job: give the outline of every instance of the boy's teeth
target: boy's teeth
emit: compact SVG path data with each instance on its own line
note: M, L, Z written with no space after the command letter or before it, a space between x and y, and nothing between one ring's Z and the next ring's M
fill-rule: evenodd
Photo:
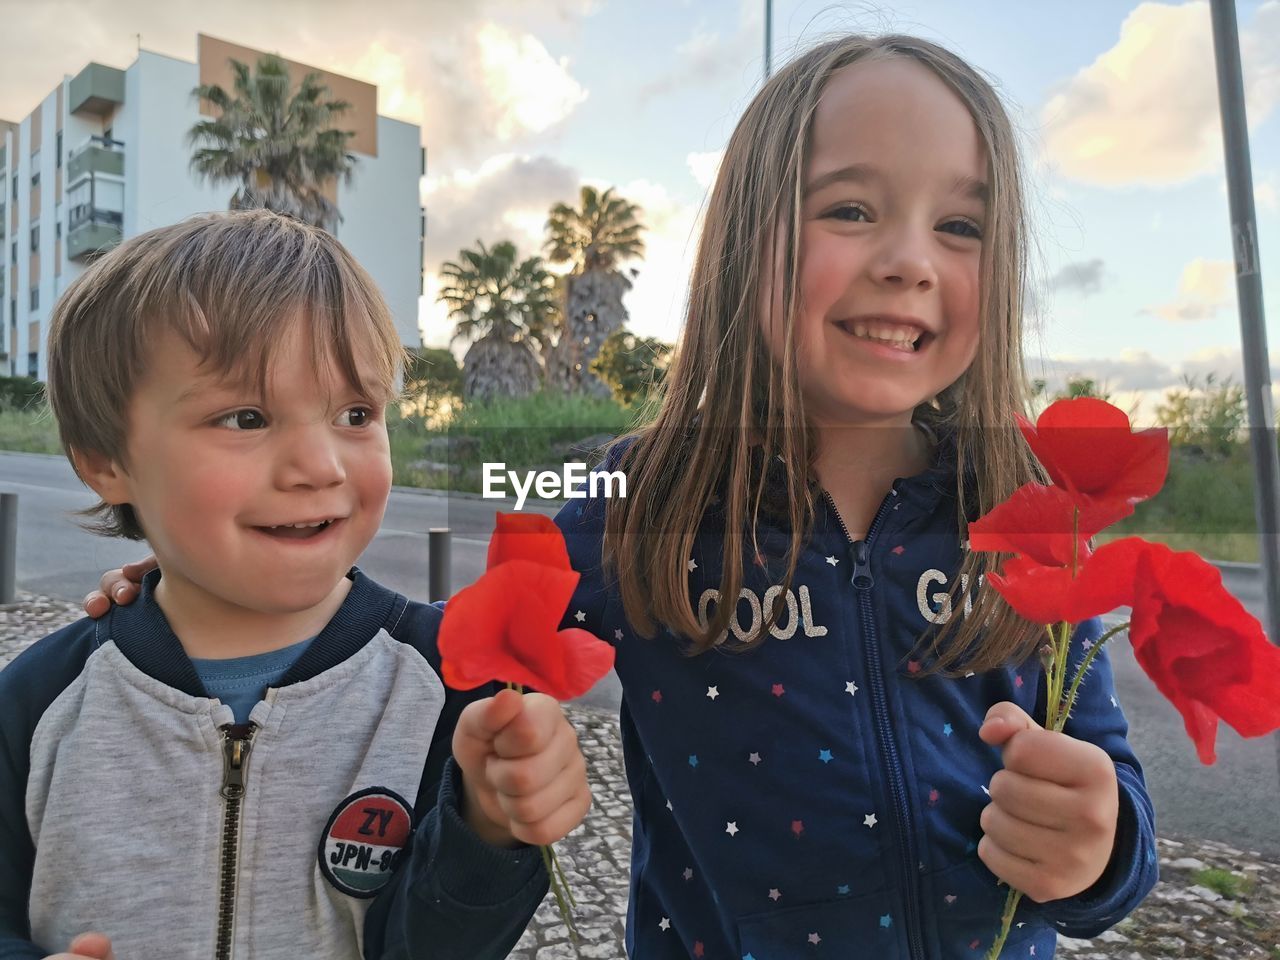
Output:
M271 525L268 529L292 528L297 529L305 529L319 527L327 525L330 521L319 521L319 522L303 524L304 523L277 525Z

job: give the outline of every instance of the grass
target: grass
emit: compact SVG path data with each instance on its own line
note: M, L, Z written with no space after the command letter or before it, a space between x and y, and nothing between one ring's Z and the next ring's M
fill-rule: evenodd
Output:
M588 461L585 451L569 451L569 444L593 436L613 436L632 427L638 412L608 399L591 399L556 393L544 393L521 399L455 406L445 416L430 420L393 410L388 422L395 484L477 492L483 488L482 462L504 462L509 470L560 470L565 460ZM1259 556L1253 500L1253 473L1248 451L1242 444L1225 460L1207 460L1175 447L1167 484L1155 499L1138 505L1134 515L1117 524L1098 539L1102 542L1133 534L1216 560L1257 563ZM62 450L47 406L28 410L0 409L0 449L55 454Z
M565 460L588 461L586 450L568 450L573 443L595 436L613 436L628 430L635 420L637 413L614 402L555 393L540 393L527 398L468 404L456 409L447 425L430 426L420 418L393 416L389 424L395 482L399 484L480 492L483 482L482 463L505 463L508 470L560 470Z
M0 449L34 453L61 454L62 450L56 427L47 406L42 405L32 409L20 410L0 407Z
M1250 878L1231 871L1219 868L1205 868L1194 873L1192 877L1194 883L1211 890L1228 899L1236 900L1251 893L1255 882Z
M1099 540L1104 542L1123 536L1138 536L1182 550L1193 550L1213 559L1257 563L1259 556L1253 494L1254 475L1248 448L1238 444L1227 459L1208 460L1178 448L1174 449L1166 485L1152 500L1139 504L1133 515L1109 529Z

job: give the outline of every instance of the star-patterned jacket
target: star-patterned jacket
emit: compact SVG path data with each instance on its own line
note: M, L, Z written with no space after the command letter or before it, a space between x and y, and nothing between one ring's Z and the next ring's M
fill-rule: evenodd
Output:
M746 638L780 594L785 607L769 638L755 650L687 656L669 631L647 640L629 627L616 585L601 574L604 499L572 499L557 517L582 580L566 615L566 625L585 627L615 643L626 768L635 807L626 950L637 960L788 960L792 959L955 960L981 958L997 933L1006 891L976 856L980 817L1001 754L976 736L988 707L1007 699L1042 718L1043 685L1038 662L978 675L918 678L917 640L927 627L953 615L947 589L960 564L953 469L942 461L925 475L896 482L863 542L851 542L829 500L824 497L789 591L781 589L788 532L778 525L759 530L762 553L746 571L730 639ZM1130 913L1157 881L1153 811L1114 691L1106 653L1096 658L1066 732L1103 748L1116 761L1121 811L1113 861L1094 887L1071 899L1037 905L1025 898L1002 956L1051 958L1058 934L1093 936ZM719 601L722 522L710 511L688 560L690 598L701 616ZM1079 627L1077 652L1100 634L1095 620Z

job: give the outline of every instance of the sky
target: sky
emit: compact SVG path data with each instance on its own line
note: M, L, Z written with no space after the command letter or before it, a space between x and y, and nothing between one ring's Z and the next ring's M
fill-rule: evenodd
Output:
M0 117L20 119L65 75L91 60L125 68L139 47L193 61L199 31L378 84L380 113L420 125L429 163L420 194L427 211L426 286L419 317L426 344L445 345L453 330L436 295L438 267L465 246L511 239L525 256L540 252L547 210L556 201L575 201L580 185L612 186L643 209L648 251L626 301L632 331L669 340L677 338L701 211L721 151L738 117L760 85L764 66L764 0L229 0L214 5L183 0L0 0ZM980 68L1004 95L1021 135L1031 188L1035 312L1028 322L1031 373L1058 382L1073 374L1102 381L1122 403L1151 404L1185 375L1242 376L1234 271L1208 3L1111 0L922 0L882 3L773 0L773 65L840 31L908 32L942 42ZM1273 379L1280 375L1280 0L1237 0Z

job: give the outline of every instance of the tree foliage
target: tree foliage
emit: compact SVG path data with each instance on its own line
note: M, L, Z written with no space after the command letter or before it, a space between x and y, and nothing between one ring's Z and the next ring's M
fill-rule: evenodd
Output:
M616 400L626 407L641 399L663 382L673 345L651 337L641 337L624 330L619 330L606 339L592 368L610 387Z
M1235 383L1230 377L1220 380L1212 372L1202 379L1189 376L1183 378L1183 385L1166 392L1163 402L1156 409L1156 423L1169 429L1171 443L1213 459L1228 459L1241 439L1241 432L1247 422L1246 398L1243 386Z
M342 220L336 205L324 194L328 185L337 180L350 182L357 159L346 150L353 132L336 129L332 125L351 106L345 101L328 99L329 91L318 73L307 73L294 91L288 65L278 56L269 53L258 60L255 69L232 59L233 85L230 93L216 83L196 86L192 96L208 101L219 113L214 119L202 119L189 130L188 140L193 149L191 168L208 182L237 184L229 205L232 210L263 207L296 217L330 231Z

